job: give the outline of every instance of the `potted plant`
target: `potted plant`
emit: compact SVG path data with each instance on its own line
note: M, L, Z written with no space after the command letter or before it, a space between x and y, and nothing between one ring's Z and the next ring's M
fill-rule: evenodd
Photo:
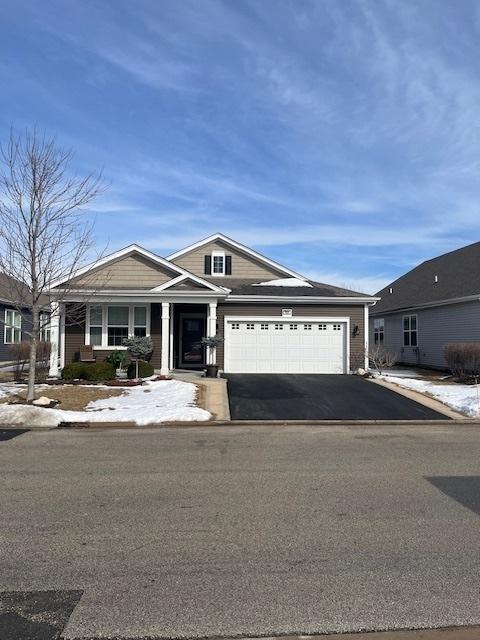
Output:
M123 366L126 362L126 355L125 351L119 350L114 350L105 360L116 367L116 379L127 379L127 373L126 369L123 369Z
M136 380L139 376L138 369L138 360L147 360L153 352L153 344L152 339L148 336L131 336L122 342L126 346L131 358L136 362Z
M207 358L206 377L212 378L216 378L218 375L219 366L213 363L215 355L215 349L224 342L223 338L217 335L213 336L207 336L202 338L201 342L207 349Z

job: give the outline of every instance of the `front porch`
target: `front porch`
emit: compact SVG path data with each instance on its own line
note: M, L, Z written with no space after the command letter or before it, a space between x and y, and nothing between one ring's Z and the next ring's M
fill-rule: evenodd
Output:
M85 304L82 316L74 322L69 316L69 304L52 305L51 330L52 353L49 373L51 377L58 377L62 368L68 363L79 359L81 348L85 345L91 346L96 361L102 361L113 351L117 349L124 350L123 339L131 335L146 335L152 337L153 349L151 361L156 371L165 376L175 369L201 370L208 364L216 364L216 349L204 347L201 341L204 336L214 336L217 332L217 300L194 299L168 300L144 301L136 297L135 301L101 300Z

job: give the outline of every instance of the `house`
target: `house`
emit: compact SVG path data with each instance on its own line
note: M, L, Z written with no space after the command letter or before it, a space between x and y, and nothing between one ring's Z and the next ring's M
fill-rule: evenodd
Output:
M163 374L175 369L203 369L209 356L225 372L280 373L348 373L365 365L366 329L368 325L368 307L376 300L371 296L311 281L296 272L221 234L217 233L163 258L137 245L130 245L75 273L68 283L58 281L51 289L52 313L52 341L60 345L60 359L52 358L50 374L55 376L64 365L78 358L83 345L91 345L96 359L101 361L114 349L122 349L123 340L130 335L151 336L154 347L151 363ZM220 335L225 341L207 355L201 341L203 336ZM75 322L69 322L70 306L84 303L81 317Z
M381 299L370 309L370 345L380 345L397 354L401 363L419 365L442 369L447 367L442 351L446 343L480 341L480 242L475 243L426 261L399 278L377 293Z
M28 292L22 283L0 271L0 364L12 361L11 346L30 339L31 323L31 315L27 306L27 298ZM41 316L42 331L41 339L48 342L50 338L50 331L47 325L49 312L48 307L48 298L42 296L42 301L46 306Z

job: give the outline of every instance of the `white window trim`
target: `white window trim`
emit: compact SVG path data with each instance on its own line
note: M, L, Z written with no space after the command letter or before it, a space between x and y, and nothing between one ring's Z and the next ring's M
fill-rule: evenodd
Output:
M402 316L402 348L419 348L419 336L418 315L416 314L406 314ZM411 320L409 320L409 329L405 331L404 324L405 317L410 319L415 316L416 322L416 327L413 331L415 331L416 335L416 339L417 345L411 345L411 335L412 331L411 327ZM407 332L409 335L409 340L410 344L405 346L405 335Z
M211 276L216 277L224 277L225 275L226 261L226 256L225 251L223 251L213 250L211 254ZM222 257L222 261L223 271L220 273L215 273L214 270L214 258L216 257Z
M22 340L22 316L18 310L9 308L5 308L4 313L4 345L14 344L19 344ZM13 312L13 322L15 314L18 314L20 317L20 327L17 328L13 325L7 323L7 312ZM20 337L18 342L13 341L7 341L7 329L13 329L12 335L15 335L15 330L19 329L20 333Z
M85 334L85 345L90 345L90 311L91 307L98 307L102 308L102 341L101 345L93 345L93 350L127 350L126 346L118 346L108 345L108 307L129 307L128 335L131 336L134 332L134 307L146 307L146 336L150 336L151 318L151 305L147 303L113 303L99 304L94 302L87 305L86 311Z
M51 326L50 319L51 315L50 312L42 311L39 316L40 326L40 339L45 342L51 342ZM46 322L47 318L44 316L48 316L48 322ZM44 339L47 338L49 339Z
M382 316L381 318L374 318L373 329L374 346L380 346L384 345L385 339L385 320ZM380 333L382 333L382 341L380 341Z

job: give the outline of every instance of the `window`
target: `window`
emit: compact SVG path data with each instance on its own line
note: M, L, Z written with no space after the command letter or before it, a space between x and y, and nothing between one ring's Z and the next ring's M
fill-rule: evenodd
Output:
M327 329L327 325L325 324L319 324L318 326L319 330L325 331Z
M339 324L333 324L333 330L336 331L340 331L341 329L341 325Z
M232 323L232 330L239 330L240 328L240 324L238 323Z
M247 330L254 330L254 325L255 327L254 323L247 323L246 326Z
M93 307L93 305L90 309L90 339L89 344L95 346L101 346L102 342L103 313L103 308L97 306Z
M269 326L267 323L262 323L261 326L261 330L268 330Z
M134 307L134 336L139 337L145 337L147 334L147 312L146 307L142 306L143 307Z
M148 336L150 327L150 315L148 306L122 305L92 305L89 309L88 324L86 338L86 343L96 347L108 348L109 347L123 347L123 340L132 335L140 337Z
M374 345L383 345L384 341L384 321L383 317L378 319L374 319Z
M404 346L409 346L416 347L418 343L417 336L417 315L409 315L403 317L403 342Z
M311 330L312 328L312 324L304 324L303 326L304 330Z
M10 344L17 343L21 342L21 336L22 318L20 312L16 310L12 309L5 309L4 344Z
M46 312L40 312L40 340L44 342L50 342L50 333L51 335L50 326L50 313Z
M225 275L225 254L221 252L212 252L212 275L222 276Z
M290 324L289 326L290 330L296 330L298 329L298 325L296 324Z
M276 323L275 326L275 330L283 330L283 324L279 323Z

